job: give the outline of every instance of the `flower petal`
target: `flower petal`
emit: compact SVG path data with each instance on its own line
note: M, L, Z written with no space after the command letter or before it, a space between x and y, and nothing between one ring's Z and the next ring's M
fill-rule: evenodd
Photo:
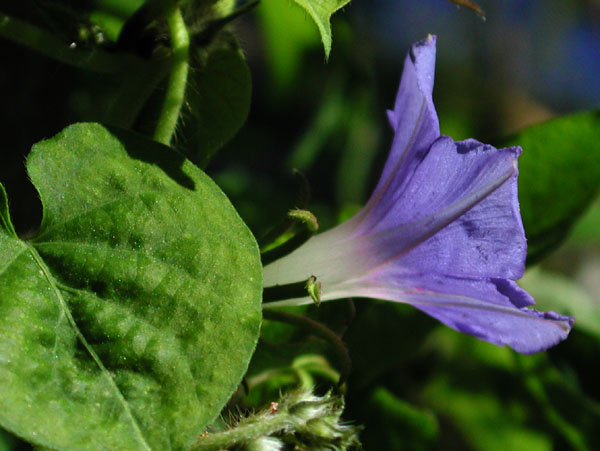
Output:
M444 296L438 295L424 299L425 304L411 303L416 307L450 327L460 332L466 333L494 344L501 345L507 345L516 351L525 354L530 354L546 350L567 338L573 323L573 319L553 312L542 313L536 310L526 308L501 311L485 305L477 305L466 302L452 306L443 306ZM426 305L437 301L441 301L440 305Z
M431 36L413 46L407 58L394 109L387 114L395 133L393 145L381 178L367 205L351 219L325 233L317 235L289 255L264 268L264 286L296 282L315 275L322 284L321 301L352 297L370 297L412 304L450 327L499 345L509 345L518 352L531 353L547 349L567 337L574 319L551 312L543 313L527 308L534 300L512 280L522 276L526 252L526 243L517 200L517 158L521 151L518 147L499 150L474 140L455 143L451 138L439 135L438 119L431 99L435 58L435 37ZM269 306L296 305L313 302L309 296L269 303Z
M414 44L405 60L402 76L393 111L388 111L388 118L395 134L391 150L385 165L379 182L363 212L367 212L386 191L398 191L414 170L419 161L423 158L431 145L440 135L439 122L432 98L435 65L436 43L436 36L430 36Z
M267 287L286 284L305 280L314 275L322 285L322 293L330 293L336 286L349 278L353 278L364 273L364 267L359 257L361 250L362 241L354 239L352 234L346 228L347 222L326 232L312 237L300 247L289 254L265 266L263 270L263 285ZM329 296L327 299L336 299Z
M363 240L361 256L363 266L373 268L394 261L399 265L404 265L402 257L462 216L493 193L509 180L513 180L516 172L516 159L521 149L513 148L499 150L472 140L456 143L447 137L442 137L434 143L426 157L417 168L409 183L402 192L387 196L356 228L355 241ZM494 205L503 213L509 212L507 231L515 232L513 245L522 246L522 250L511 253L509 261L498 266L507 266L514 273L520 272L524 257L524 240L521 222L512 216L513 209L519 212L515 200L501 193L484 207ZM477 252L471 250L464 255L474 260L462 262L462 266L476 266L481 263L475 259ZM504 276L503 271L494 271L494 260L488 266L495 277ZM499 201L502 205L496 205L493 201ZM507 200L511 203L502 206ZM504 241L510 241L508 236Z
M469 279L446 277L436 277L429 275L413 276L412 284L404 277L391 278L387 273L382 281L371 277L367 282L356 281L347 287L356 296L366 296L411 304L455 330L473 335L486 341L499 345L507 345L521 353L529 354L545 350L563 340L567 337L574 322L573 318L560 315L553 312L543 313L523 306L532 303L532 298L512 281L500 279Z
M428 271L433 273L466 277L484 277L518 279L523 275L526 253L526 241L519 210L517 191L517 173L516 169L505 183L465 213L401 257L396 263L415 271ZM518 148L497 151L472 140L457 143L457 155L478 158L497 158L496 152L502 152L504 156L502 164L508 167L520 152ZM475 166L469 163L470 169L463 168L456 170L467 178L472 177ZM492 170L490 177L496 176ZM456 181L448 180L452 184Z
M435 234L451 226L446 236L451 236L457 226L451 224L505 184L513 188L518 148L497 150L473 140L457 143L446 137L440 137L415 172L403 196L396 198L390 196L359 223L349 221L331 230L314 237L289 255L265 267L264 274L265 286L295 282L314 275L322 284L323 300L342 282L359 278L392 264L394 273L427 271L439 274L450 268L459 257L466 260L455 263L456 275L467 276L481 272L487 277L504 277L519 273L522 269L525 253L525 243L521 222L513 216L518 214L516 198L504 191L466 217L474 221L480 213L494 213L494 217L479 220L484 225L503 220L499 213L506 214L505 226L497 225L498 233L491 232L486 242L484 231L480 231L481 239L476 243L467 236L457 254L444 254L446 245L450 250L455 243L440 241L437 248ZM507 250L503 255L493 255L493 250ZM496 243L495 238L503 236L503 241ZM423 250L419 249L426 243L431 245ZM485 266L485 257L492 257ZM438 261L436 252L441 253Z

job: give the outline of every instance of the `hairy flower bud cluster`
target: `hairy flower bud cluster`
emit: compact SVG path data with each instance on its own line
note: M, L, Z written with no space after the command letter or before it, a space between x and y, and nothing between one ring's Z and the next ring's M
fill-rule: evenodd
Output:
M342 422L341 417L344 407L344 401L342 397L329 392L322 396L317 396L310 390L302 390L285 395L279 402L273 402L268 409L243 418L225 431L205 434L195 443L193 450L209 450L228 449L235 446L250 451L277 451L285 449L289 444L302 449L342 451L359 444L358 435L359 428Z

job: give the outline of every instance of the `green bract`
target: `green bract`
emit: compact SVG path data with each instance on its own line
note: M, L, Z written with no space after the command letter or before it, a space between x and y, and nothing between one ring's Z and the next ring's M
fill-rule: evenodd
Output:
M40 231L31 241L18 240L11 227L3 188L0 192L0 425L29 441L55 449L185 449L219 413L244 374L257 340L261 318L261 265L255 240L218 187L200 170L168 148L129 133L107 129L97 124L78 124L69 127L55 137L35 145L27 163L31 179L39 191L45 211Z

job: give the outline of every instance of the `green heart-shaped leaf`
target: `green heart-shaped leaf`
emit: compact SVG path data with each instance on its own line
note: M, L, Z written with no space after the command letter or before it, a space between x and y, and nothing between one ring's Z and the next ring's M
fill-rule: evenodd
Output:
M31 241L22 241L12 233L3 189L0 196L0 425L32 442L55 449L184 449L218 414L244 375L258 337L261 315L261 266L256 242L223 193L202 171L168 148L131 134L107 129L97 124L76 124L55 137L35 145L27 163L31 179L39 191L45 211L39 233Z

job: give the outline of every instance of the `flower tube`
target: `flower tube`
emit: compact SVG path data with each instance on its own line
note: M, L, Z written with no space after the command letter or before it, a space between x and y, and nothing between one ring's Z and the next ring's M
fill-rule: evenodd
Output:
M438 118L432 100L435 60L435 36L429 36L413 45L405 61L403 73L393 111L388 111L388 119L394 131L393 143L380 180L365 207L349 220L326 232L315 236L293 252L264 267L264 287L298 282L314 275L321 284L321 301L352 297L368 297L410 304L452 328L498 345L507 345L522 353L534 353L551 347L567 337L574 319L551 312L543 313L527 307L535 303L532 297L515 283L523 274L526 255L526 240L520 216L517 193L517 159L521 152L519 147L498 149L472 139L456 142L440 133ZM306 297L268 303L264 307L310 303L311 297Z

